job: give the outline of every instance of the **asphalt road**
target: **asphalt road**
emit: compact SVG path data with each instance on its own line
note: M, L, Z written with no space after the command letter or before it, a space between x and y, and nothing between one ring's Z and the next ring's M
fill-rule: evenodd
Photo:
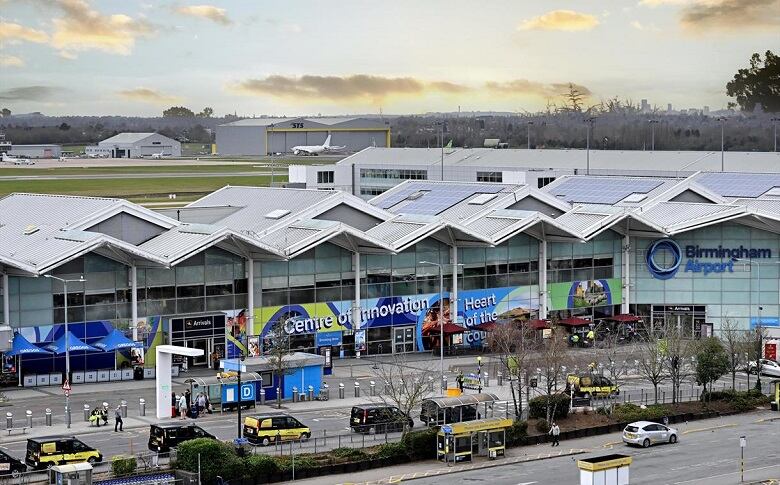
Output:
M620 442L620 433L561 442L561 448L584 448L597 450L584 455L578 455L576 459L614 453L629 455L634 459L630 469L631 484L668 484L705 485L735 484L740 482L740 435L748 438L745 450L745 481L780 478L780 415L764 412L694 422L679 425L680 441L676 444L657 445L647 449L628 447ZM514 465L508 465L458 474L451 477L461 483L500 485L558 485L579 483L579 471L572 456ZM441 484L441 478L414 480L419 485Z

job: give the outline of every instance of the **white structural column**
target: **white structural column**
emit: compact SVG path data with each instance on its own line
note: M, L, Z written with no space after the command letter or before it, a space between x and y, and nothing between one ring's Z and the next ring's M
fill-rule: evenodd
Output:
M623 258L622 290L622 298L621 313L625 314L629 314L630 290L630 237L628 233L623 237L622 260Z
M172 382L171 370L172 364L172 355L183 355L189 357L198 357L204 355L204 350L170 345L157 345L156 350L156 415L158 419L171 418L172 414L171 384Z
M11 325L10 314L10 300L9 277L7 273L2 274L3 292L3 314L4 324L9 326Z
M353 265L355 272L355 298L353 306L352 319L352 327L355 332L361 329L361 285L360 274L361 270L360 265L360 253L356 251L353 255L354 260ZM356 358L360 358L360 352L356 350Z
M458 248L454 244L451 248L452 276L452 292L450 304L451 319L454 314L453 323L460 323L458 314L459 308L458 281L459 266L458 265Z
M546 319L548 311L547 304L548 289L547 278L547 243L546 239L539 242L538 262L539 274L539 319Z
M130 269L131 297L131 319L132 337L134 341L137 341L139 337L138 332L138 309L137 286L137 267L133 264Z
M248 266L247 273L248 284L247 303L248 308L247 309L248 313L247 318L247 336L254 336L254 264L254 260L249 257L246 261Z

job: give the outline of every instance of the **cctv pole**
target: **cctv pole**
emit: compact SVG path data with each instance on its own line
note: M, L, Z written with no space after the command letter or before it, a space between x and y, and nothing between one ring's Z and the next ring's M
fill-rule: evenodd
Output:
M68 319L68 301L67 280L63 279L64 293L64 307L65 313L64 324L65 336L66 358L66 363L65 382L69 384L70 372L69 332ZM70 397L70 391L65 391L66 401L65 400L66 420L67 429L71 429L71 412L69 395Z
M242 423L241 400L242 395L241 384L241 360L239 356L238 362L237 383L237 396L238 402L237 415L238 419L237 428L237 438L240 440L242 437Z

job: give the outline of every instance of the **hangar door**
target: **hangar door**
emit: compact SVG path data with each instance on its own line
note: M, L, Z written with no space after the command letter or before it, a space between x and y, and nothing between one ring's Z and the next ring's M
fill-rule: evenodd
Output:
M296 146L319 145L323 143L327 136L327 132L321 131L314 132L304 131L267 131L269 152L280 153L288 153L292 151L292 147Z

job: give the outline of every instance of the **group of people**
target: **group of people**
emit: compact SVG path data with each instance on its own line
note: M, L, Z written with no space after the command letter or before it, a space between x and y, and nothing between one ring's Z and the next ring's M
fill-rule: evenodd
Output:
M211 414L212 410L210 401L206 392L200 392L193 398L191 391L188 389L177 396L175 392L171 392L172 406L172 417L178 416L182 419L186 419L188 416L195 418L201 413L205 412Z
M98 427L100 427L102 421L103 426L108 424L108 413L109 415L108 403L103 402L101 406L96 406L89 415L89 422L94 424ZM115 432L123 431L123 425L121 404L114 409L115 428Z

